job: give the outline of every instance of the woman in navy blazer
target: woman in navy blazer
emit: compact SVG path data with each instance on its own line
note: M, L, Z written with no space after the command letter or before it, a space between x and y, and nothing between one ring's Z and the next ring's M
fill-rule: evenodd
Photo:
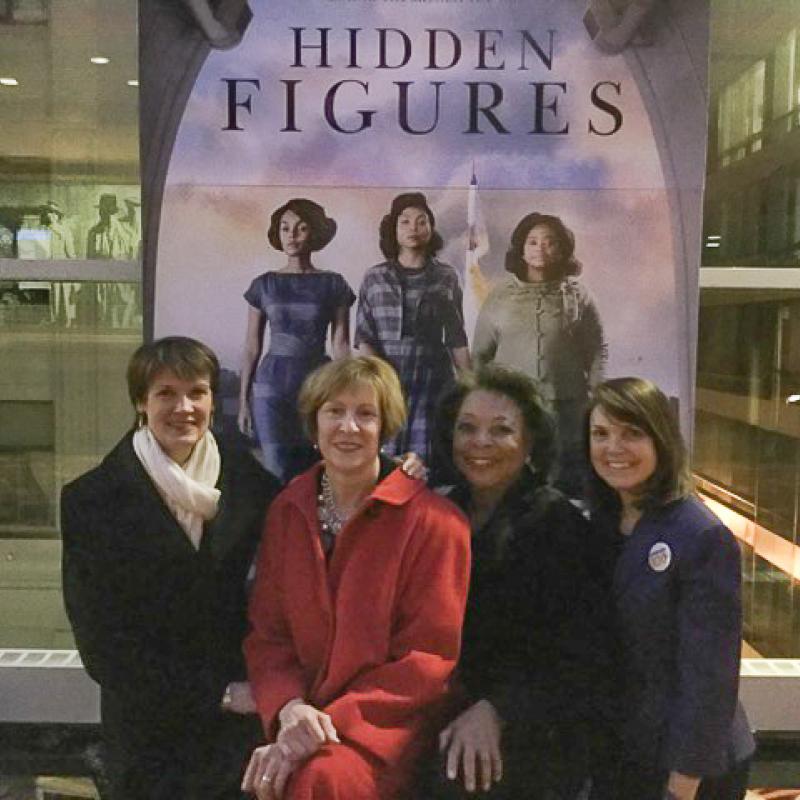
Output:
M741 639L740 552L732 533L693 495L683 440L666 396L653 384L640 378L618 378L598 385L590 405L586 444L591 465L589 491L595 525L608 539L608 573L616 609L622 664L621 758L614 770L612 797L625 799L736 800L745 796L749 760L754 748L744 711L737 702Z

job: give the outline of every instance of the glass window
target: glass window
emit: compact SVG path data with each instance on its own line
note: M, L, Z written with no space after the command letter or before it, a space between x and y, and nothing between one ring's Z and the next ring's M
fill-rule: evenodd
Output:
M73 645L60 594L59 494L64 484L97 464L133 420L124 380L126 361L142 339L141 240L138 128L137 2L73 2L69 0L0 0L0 174L0 375L0 609L0 647L69 647Z
M766 63L762 60L751 66L734 82L722 90L718 103L718 130L719 150L722 166L726 166L761 148L761 135L763 128L764 96Z

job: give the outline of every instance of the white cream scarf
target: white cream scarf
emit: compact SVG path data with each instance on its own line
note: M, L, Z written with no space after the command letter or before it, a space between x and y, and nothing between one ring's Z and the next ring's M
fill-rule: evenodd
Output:
M137 456L164 499L168 507L196 549L200 546L204 521L212 519L217 513L220 491L215 488L220 472L220 457L216 440L209 430L193 448L190 458L182 468L164 452L148 427L144 426L133 434L133 447Z

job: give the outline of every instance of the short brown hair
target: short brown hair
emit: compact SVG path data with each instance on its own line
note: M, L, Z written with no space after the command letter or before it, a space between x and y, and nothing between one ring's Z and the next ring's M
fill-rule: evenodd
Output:
M590 414L596 408L601 408L611 419L637 426L653 440L656 454L656 467L652 475L644 484L638 506L645 510L653 510L668 502L692 494L692 482L686 449L676 416L666 395L651 381L636 377L623 377L606 381L598 385L593 392L586 416L584 442L587 461L590 465ZM616 493L589 467L589 494L594 503L608 507L618 505Z
M180 336L170 336L140 346L131 357L127 370L127 380L129 397L134 407L145 401L150 387L156 375L163 370L169 370L182 380L190 380L202 377L208 377L212 393L216 394L219 382L219 362L214 352L206 345L194 339Z
M386 361L374 356L352 356L325 364L314 371L304 381L298 399L299 414L307 433L312 440L317 439L317 413L323 404L340 393L358 384L366 384L375 391L381 419L381 442L386 442L398 433L405 423L407 415L402 389L396 372Z

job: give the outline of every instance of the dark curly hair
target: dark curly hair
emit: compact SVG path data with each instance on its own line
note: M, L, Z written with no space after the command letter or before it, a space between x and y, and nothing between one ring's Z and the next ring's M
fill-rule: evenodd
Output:
M338 227L334 219L327 217L323 207L315 202L305 198L293 198L272 213L268 233L268 240L273 247L278 250L283 250L280 240L279 228L282 217L288 211L295 213L301 220L309 225L311 231L310 244L310 251L315 252L321 250L332 240L336 233Z
M562 255L562 260L557 269L557 273L547 276L547 280L556 280L569 276L579 276L582 270L582 264L574 257L575 245L575 237L558 216L534 212L525 216L517 225L512 234L510 246L505 257L505 269L515 275L521 280L526 280L527 274L527 266L523 259L523 253L525 242L531 230L538 225L546 225L553 231L559 242Z
M656 469L642 487L638 506L644 510L654 510L668 502L692 494L692 482L685 445L679 427L677 416L663 392L649 380L636 377L622 377L603 382L594 389L585 418L584 431L584 450L589 467L587 493L592 507L601 512L614 514L620 511L620 502L617 492L606 484L591 467L590 451L591 443L591 412L599 407L613 420L633 425L645 432L653 441L656 454Z
M529 462L541 482L546 482L555 460L556 452L555 422L540 393L535 381L523 372L494 363L490 363L475 370L461 372L453 385L439 400L434 426L433 443L435 482L453 482L461 479L452 458L455 423L464 400L473 392L481 390L498 394L510 399L521 412L531 443Z
M393 200L389 214L385 215L380 223L379 236L379 248L387 260L395 260L399 253L399 247L397 239L397 221L402 212L408 208L414 207L423 210L428 217L432 233L431 238L427 245L426 256L432 256L439 252L444 245L443 239L435 229L435 217L427 202L425 195L419 192L411 192L398 195Z

